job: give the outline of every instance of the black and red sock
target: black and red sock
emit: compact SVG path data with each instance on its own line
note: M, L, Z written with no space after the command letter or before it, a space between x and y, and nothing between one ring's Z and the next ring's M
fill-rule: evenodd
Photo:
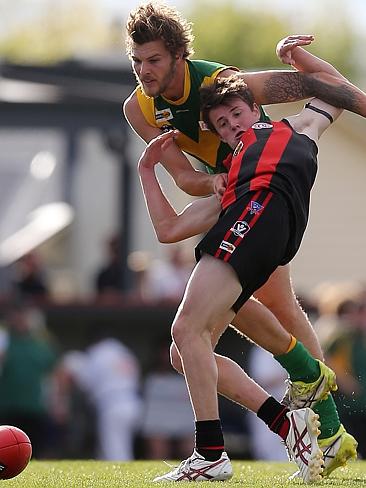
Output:
M218 460L225 449L224 446L224 439L220 419L216 420L195 421L195 447L197 452L203 456L206 460L213 461Z
M286 415L290 410L272 397L269 397L261 406L257 412L257 416L267 424L270 430L274 432L280 436L284 440L286 439L290 426L290 422Z

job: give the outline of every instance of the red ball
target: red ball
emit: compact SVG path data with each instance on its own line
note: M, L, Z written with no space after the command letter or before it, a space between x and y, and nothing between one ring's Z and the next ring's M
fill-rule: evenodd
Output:
M0 426L0 479L8 479L16 476L23 471L29 462L32 454L32 446L29 437L19 428L12 426L4 425L6 426Z

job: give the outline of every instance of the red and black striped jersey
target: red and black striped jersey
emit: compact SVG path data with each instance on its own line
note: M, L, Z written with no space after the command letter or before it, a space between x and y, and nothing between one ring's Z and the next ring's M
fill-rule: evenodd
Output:
M227 188L222 199L222 207L225 209L243 195L251 191L268 189L276 193L281 193L286 199L295 216L307 221L309 209L310 194L317 172L317 158L318 148L314 141L305 135L294 131L287 120L283 119L282 121L272 121L268 123L258 122L245 132L233 153L224 162L229 172Z

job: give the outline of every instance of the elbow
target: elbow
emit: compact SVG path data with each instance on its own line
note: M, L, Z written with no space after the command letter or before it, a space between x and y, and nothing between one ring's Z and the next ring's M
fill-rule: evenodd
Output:
M160 243L164 244L168 244L175 243L179 241L174 234L167 232L158 232L157 235L157 237Z
M163 223L160 225L155 229L157 238L160 243L165 244L175 243L179 241L179 237L176 232L174 226L168 223L166 224Z
M160 243L165 244L170 244L175 242L177 241L172 240L170 236L168 235L162 234L158 234L157 236Z

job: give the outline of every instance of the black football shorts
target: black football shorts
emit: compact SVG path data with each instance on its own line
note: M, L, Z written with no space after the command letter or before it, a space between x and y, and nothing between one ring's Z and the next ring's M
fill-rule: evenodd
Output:
M197 262L204 253L209 254L230 264L233 268L237 275L242 287L242 293L232 308L236 313L253 293L265 283L277 267L288 263L296 253L305 229L294 229L289 209L286 200L282 195L266 190L247 193L222 212L218 221L199 243L195 250Z

